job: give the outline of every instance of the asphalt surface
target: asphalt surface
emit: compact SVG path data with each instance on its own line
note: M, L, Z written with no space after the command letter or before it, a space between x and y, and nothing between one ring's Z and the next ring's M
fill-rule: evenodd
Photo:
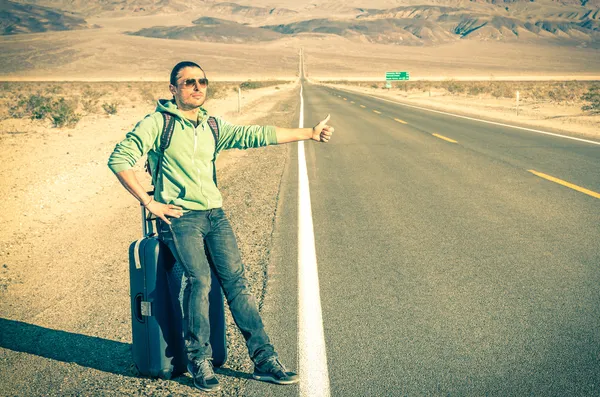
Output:
M330 144L306 143L306 148L327 355L332 396L442 395L447 396L585 396L600 395L600 199L537 176L527 170L534 170L595 192L600 192L600 146L428 112L328 88L304 84L305 124L310 127L329 112L336 131ZM297 149L290 144L290 162L286 165L278 207L267 295L263 308L264 321L283 360L290 368L297 369ZM248 382L246 396L298 396L299 388Z

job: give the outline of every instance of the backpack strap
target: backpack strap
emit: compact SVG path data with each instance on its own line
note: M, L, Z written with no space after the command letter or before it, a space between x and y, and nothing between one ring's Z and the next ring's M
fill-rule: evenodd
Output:
M215 141L215 149L212 162L213 162L213 180L215 184L215 186L218 186L217 182L216 165L217 147L219 136L219 127L215 117L211 116L210 116L207 121L213 135L213 137Z
M164 121L162 135L161 133L160 151L162 156L165 150L169 147L173 134L175 122L175 118L170 114L166 112L161 112Z
M146 171L152 176L157 175L159 173L164 155L164 153L169 146L171 142L174 130L175 122L175 118L170 114L166 112L160 112L163 118L163 128L161 133L159 151L158 150L159 158L155 174L151 171L150 165L148 161L146 161Z

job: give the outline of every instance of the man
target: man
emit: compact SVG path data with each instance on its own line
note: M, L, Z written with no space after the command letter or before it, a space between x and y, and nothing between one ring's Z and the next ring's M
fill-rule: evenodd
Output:
M116 147L109 160L108 165L128 191L159 219L159 238L167 244L183 268L188 280L184 297L184 338L189 362L188 369L194 380L195 386L204 391L216 390L220 387L211 363L212 353L209 338L208 294L210 289L210 269L204 248L206 244L235 322L245 338L249 354L254 363L253 378L280 384L298 383L298 375L286 369L281 363L264 329L255 299L250 293L236 240L228 220L222 209L222 197L213 180L214 154L230 148L244 149L311 139L320 142L328 142L335 129L327 125L328 117L312 128L293 129L270 126L241 126L233 125L217 117L219 136L216 144L207 121L208 113L202 106L206 99L208 81L202 68L196 63L186 61L176 64L171 73L169 87L174 99L159 101L156 111L137 124ZM146 152L153 173L154 197L148 195L135 176L132 167ZM160 112L166 112L176 119L170 146L161 154L159 148L164 121Z

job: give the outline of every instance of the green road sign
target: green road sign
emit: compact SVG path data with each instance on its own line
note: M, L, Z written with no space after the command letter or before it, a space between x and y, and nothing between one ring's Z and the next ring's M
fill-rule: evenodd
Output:
M409 80L409 72L386 72L386 80Z

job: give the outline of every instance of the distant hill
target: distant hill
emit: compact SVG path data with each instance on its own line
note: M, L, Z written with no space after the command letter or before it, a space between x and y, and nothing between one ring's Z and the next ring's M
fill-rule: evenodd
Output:
M150 15L158 12L173 13L186 11L205 6L203 0L196 0L192 1L184 0L15 0L21 3L33 3L61 10L74 11L86 16L92 16L116 14L123 15Z
M20 3L29 3L64 10L74 11L86 16L111 15L149 15L159 13L174 13L192 10L208 9L226 15L233 15L247 17L284 16L297 14L299 12L284 8L273 8L246 6L231 2L217 2L202 0L191 1L187 0L14 0Z
M284 16L297 15L299 11L296 11L284 8L272 8L248 6L244 6L236 3L229 2L215 3L209 8L213 11L225 14L248 17Z
M192 40L209 42L240 43L267 41L279 39L283 36L275 31L260 28L252 27L234 22L216 18L207 17L203 17L193 21L195 26L185 27L178 26L174 27L169 27L159 26L128 33L128 34L147 37L180 40Z
M565 42L590 43L600 46L600 9L592 9L581 6L565 6L541 7L528 0L517 6L513 3L503 3L501 7L493 4L493 0L486 4L469 8L444 6L407 6L384 10L368 9L357 9L358 14L355 19L338 20L326 19L314 19L279 25L271 25L262 27L287 35L295 35L303 33L332 34L356 40L386 44L426 45L463 39L513 41L518 40L544 40L553 39Z
M551 41L564 45L600 47L600 0L405 0L405 4L421 3L418 5L405 5L392 8L356 8L350 5L358 2L351 0L317 0L301 3L287 2L295 6L277 8L206 0L38 0L36 4L55 7L55 15L65 15L65 8L87 15L119 16L148 15L163 12L207 16L194 22L194 26L156 26L129 33L135 35L169 39L226 42L255 42L275 40L282 37L308 34L341 36L353 41L401 45L433 45L460 40L497 41ZM12 33L28 31L49 21L58 29L60 17L40 18L24 27L12 28ZM65 28L85 25L83 20L75 21L63 19ZM12 0L21 3L34 0ZM13 21L16 14L13 10L10 14ZM231 20L249 23L240 24ZM247 4L251 0L240 0ZM388 3L377 0L377 4ZM27 20L22 15L20 21ZM208 18L208 15L221 18Z
M3 35L7 35L23 33L30 33L52 31L59 31L81 29L85 29L89 27L86 21L82 18L74 14L52 9L46 7L27 4L20 4L9 1L3 0L0 3L0 30Z
M209 9L213 12L225 15L238 16L250 18L273 16L286 16L298 14L298 11L283 8L246 6L231 2L215 2L207 0L196 0L192 1L186 0L13 0L20 3L29 3L64 10L74 11L86 16L127 15L131 16L140 15L150 15L158 13L175 13L193 10Z

